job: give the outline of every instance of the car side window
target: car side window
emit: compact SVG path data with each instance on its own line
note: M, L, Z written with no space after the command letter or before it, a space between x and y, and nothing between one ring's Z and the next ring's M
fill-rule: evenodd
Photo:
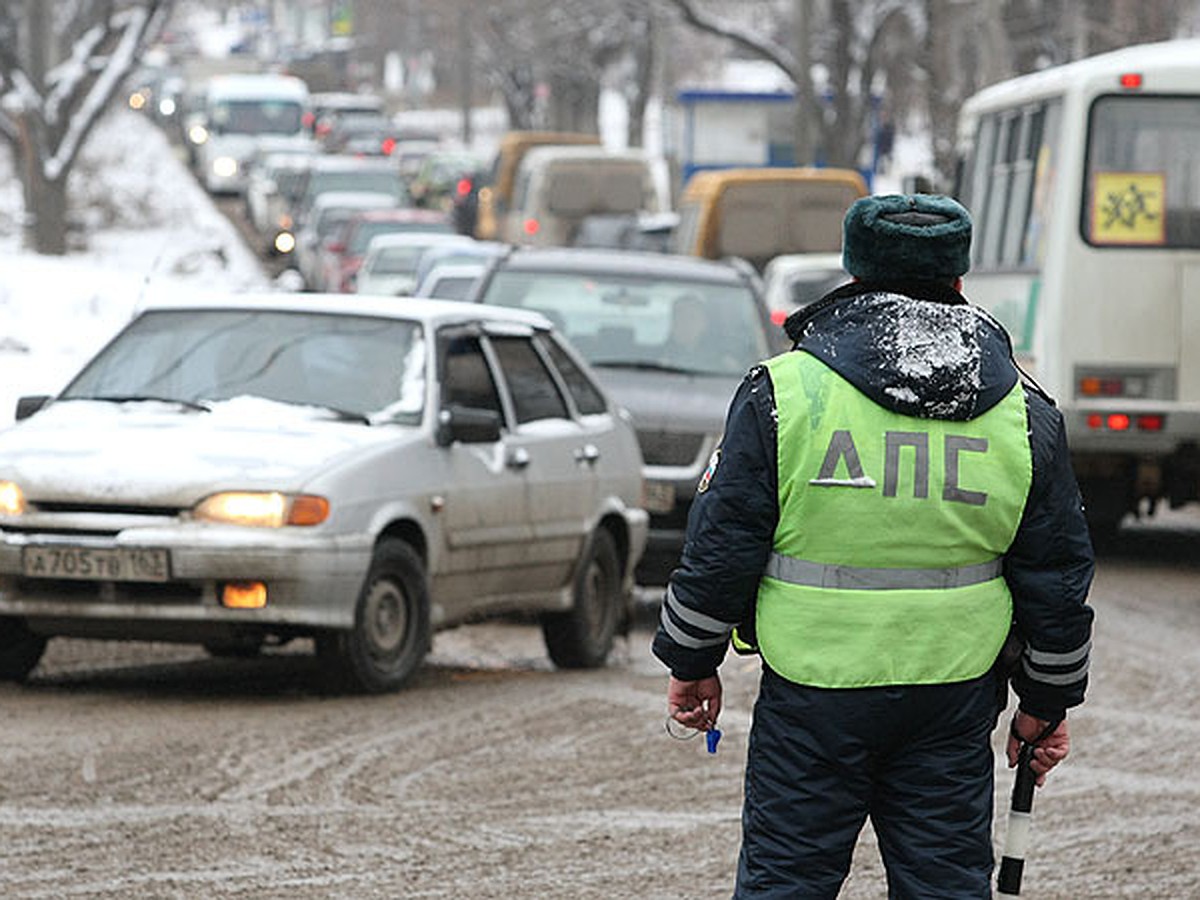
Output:
M566 403L551 374L534 348L530 339L522 337L493 337L492 343L511 392L518 424L542 419L570 417Z
M607 404L601 392L556 341L548 337L541 340L541 344L547 351L553 363L558 370L581 415L601 414L607 411Z
M443 370L443 406L455 405L470 408L492 410L503 417L499 394L478 337L462 335L450 338L444 342L445 351Z

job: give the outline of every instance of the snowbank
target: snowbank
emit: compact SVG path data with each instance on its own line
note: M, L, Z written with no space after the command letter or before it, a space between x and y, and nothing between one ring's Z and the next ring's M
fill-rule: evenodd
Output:
M99 122L70 178L71 201L86 247L63 258L41 256L20 250L21 197L7 155L0 160L0 249L0 424L11 422L17 396L58 391L91 354L128 320L141 301L159 291L200 290L261 290L268 287L267 275L226 218L219 213L184 165L165 135L145 117L121 108Z

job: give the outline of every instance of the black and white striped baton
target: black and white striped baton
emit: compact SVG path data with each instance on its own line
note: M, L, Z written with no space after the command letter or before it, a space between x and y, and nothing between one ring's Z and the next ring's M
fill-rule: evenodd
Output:
M1032 806L1037 776L1030 764L1035 747L1058 727L1059 722L1053 722L1031 742L1027 742L1015 732L1015 719L1011 732L1020 741L1015 776L1007 825L1005 845L999 871L997 888L999 896L1019 896L1025 859L1030 839L1032 819Z

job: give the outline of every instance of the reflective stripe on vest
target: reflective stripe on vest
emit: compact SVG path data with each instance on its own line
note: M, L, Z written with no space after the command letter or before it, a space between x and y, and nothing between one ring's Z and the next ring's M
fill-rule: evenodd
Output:
M871 568L822 564L772 553L765 571L766 576L791 584L813 587L853 590L925 590L962 587L992 580L1002 575L1002 563L1000 559L984 563L954 568L923 569Z
M755 634L764 659L778 673L798 683L833 688L960 681L983 674L996 659L1011 623L1011 598L1000 565L1020 522L1032 475L1024 395L1019 383L999 403L972 421L910 418L879 406L819 360L801 350L768 360L778 411L779 518L772 556L759 586Z

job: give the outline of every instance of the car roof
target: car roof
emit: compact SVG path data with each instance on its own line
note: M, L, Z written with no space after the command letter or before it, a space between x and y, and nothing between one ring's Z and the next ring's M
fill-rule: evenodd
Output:
M445 279L455 278L476 277L481 274L486 264L482 262L474 262L466 263L460 262L436 265L431 268L425 277L425 281L432 283Z
M436 210L407 207L389 207L385 208L363 210L355 219L368 222L383 221L420 223L442 223L449 224L450 220L447 214Z
M551 322L543 315L529 310L447 300L405 297L401 299L374 295L277 292L268 293L194 292L182 291L157 294L145 300L139 311L180 310L220 310L269 311L380 317L419 322L428 328L436 328L443 325L481 321L534 327L546 330L551 328Z
M229 73L213 76L207 84L208 98L213 101L268 98L286 100L308 101L309 92L305 83L297 77L270 73Z
M516 248L498 263L498 270L542 272L592 272L600 274L634 274L660 278L678 278L687 280L734 284L744 282L745 278L737 268L729 263L689 256L627 250L576 248Z
M316 172L333 171L351 171L355 170L372 171L386 171L399 173L393 161L386 159L365 158L351 155L341 155L335 154L325 155L317 154L311 165L311 169Z
M599 145L537 145L528 150L522 160L522 166L529 167L544 165L546 161L561 159L565 161L609 161L639 163L651 162L655 157L644 151L635 149L619 150L611 150Z
M393 208L397 199L392 195L377 191L327 191L319 194L314 198L312 206L314 212L334 207L362 209L373 209L382 207Z
M841 269L843 261L841 252L816 252L812 253L785 254L774 257L768 262L764 270L764 277L774 274L784 275L807 270Z
M473 243L473 239L464 235L452 233L430 232L390 232L372 237L368 244L368 252L391 247L410 247L416 245L437 246L452 245L459 246Z

